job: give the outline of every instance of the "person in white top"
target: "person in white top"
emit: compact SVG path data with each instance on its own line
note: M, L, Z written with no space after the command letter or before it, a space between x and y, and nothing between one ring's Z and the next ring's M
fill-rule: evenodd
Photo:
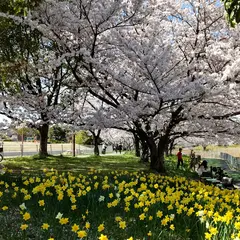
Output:
M208 172L208 169L207 162L205 159L199 166L197 170L198 175L201 176L203 172Z

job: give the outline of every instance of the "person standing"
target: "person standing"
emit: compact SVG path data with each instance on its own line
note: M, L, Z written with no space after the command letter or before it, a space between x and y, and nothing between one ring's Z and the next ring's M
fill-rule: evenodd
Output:
M204 173L202 172L208 172L208 167L207 162L205 159L200 165L197 170L198 175L200 176Z
M118 149L120 153L121 154L123 147L121 143L120 143L118 147Z
M181 163L181 166L183 166L182 151L182 148L179 148L179 153L178 151L177 156L178 164L177 162L177 167L178 169Z
M104 143L102 146L102 154L106 154L107 145Z
M190 156L190 169L195 169L196 161L195 156L195 152L192 150L191 149Z

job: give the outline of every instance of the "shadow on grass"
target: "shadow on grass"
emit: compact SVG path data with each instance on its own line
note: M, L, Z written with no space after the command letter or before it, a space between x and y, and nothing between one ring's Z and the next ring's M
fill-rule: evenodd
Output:
M149 169L149 163L144 163L140 162L138 157L130 154L123 154L121 155L116 155L94 156L81 157L63 156L48 156L45 158L38 158L37 156L29 157L16 158L8 159L3 162L6 167L13 170L15 172L20 172L23 170L27 173L38 173L45 169L52 169L57 170L60 172L67 171L84 174L93 169L99 171L107 172L120 171L126 171L130 172L139 171L143 171L147 173L154 172ZM166 171L166 175L174 177L175 176L185 177L191 179L198 179L198 176L196 172L192 172L188 167L189 165L188 158L184 156L184 166L176 169L177 164L177 160L175 155L171 155L173 156L166 157L165 163Z
M199 177L197 173L189 169L189 158L185 156L183 158L183 162L184 162L183 166L180 166L177 170L177 158L175 155L171 155L167 157L166 156L165 165L167 171L167 175L174 177L175 176L182 177L186 177L186 178L195 180L199 179Z
M55 169L59 171L69 171L74 172L85 173L91 169L105 171L137 171L146 170L149 168L144 164L139 162L139 158L133 156L127 155L120 155L114 156L108 155L106 156L95 156L81 157L59 156L49 156L43 159L37 159L36 156L32 157L28 157L16 158L8 159L4 161L4 165L8 168L14 171L23 171L21 170L27 171L36 172L40 171L44 169Z

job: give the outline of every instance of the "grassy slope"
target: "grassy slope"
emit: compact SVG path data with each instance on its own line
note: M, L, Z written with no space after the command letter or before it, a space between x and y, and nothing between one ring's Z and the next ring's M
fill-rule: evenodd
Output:
M99 170L104 171L113 171L117 170L122 171L128 170L127 171L146 170L146 165L138 162L138 158L125 154L127 155L117 155L113 156L109 155L99 157L91 156L78 158L80 157L62 156L50 156L46 158L42 159L37 157L38 156L33 157L11 158L4 160L3 164L10 169L17 171L25 170L26 171L37 172L44 169L49 169L53 168L59 171L70 171L83 173L91 169Z
M143 171L150 172L148 163L141 163L138 158L130 154L124 154L120 155L108 155L96 157L96 156L81 157L61 156L50 156L44 159L40 159L37 156L33 157L11 158L4 160L3 163L7 168L11 169L15 172L19 172L23 170L27 173L32 173L36 174L40 172L44 169L55 169L61 172L64 171L69 171L79 173L85 173L92 169L99 170L104 172L119 171ZM197 174L188 170L188 161L187 157L184 157L184 167L176 170L176 156L175 155L166 158L165 164L168 176L180 176L190 178L197 178Z
M92 169L108 172L115 171L115 170L122 171L149 171L149 164L139 162L139 158L136 157L130 154L124 154L120 155L108 155L96 157L96 156L81 157L61 156L50 156L44 159L40 159L36 156L32 157L12 158L7 159L2 162L8 168L18 172L23 170L26 172L37 173L45 169L55 169L59 171L69 171L79 173L84 173ZM197 179L198 177L195 172L191 172L188 168L189 164L188 157L184 155L184 167L176 170L176 156L174 155L166 158L165 164L168 176L181 176L189 178ZM236 171L232 171L227 165L225 161L218 159L208 159L208 166L215 166L222 167L228 174L230 176L237 180L240 180L240 173Z

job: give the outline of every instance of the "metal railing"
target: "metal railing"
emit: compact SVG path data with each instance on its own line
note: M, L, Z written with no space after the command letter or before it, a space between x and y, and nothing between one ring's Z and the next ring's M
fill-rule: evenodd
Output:
M230 168L238 170L240 170L240 159L239 157L235 157L227 153L225 153L221 152L220 154L220 158L227 161L230 167Z

